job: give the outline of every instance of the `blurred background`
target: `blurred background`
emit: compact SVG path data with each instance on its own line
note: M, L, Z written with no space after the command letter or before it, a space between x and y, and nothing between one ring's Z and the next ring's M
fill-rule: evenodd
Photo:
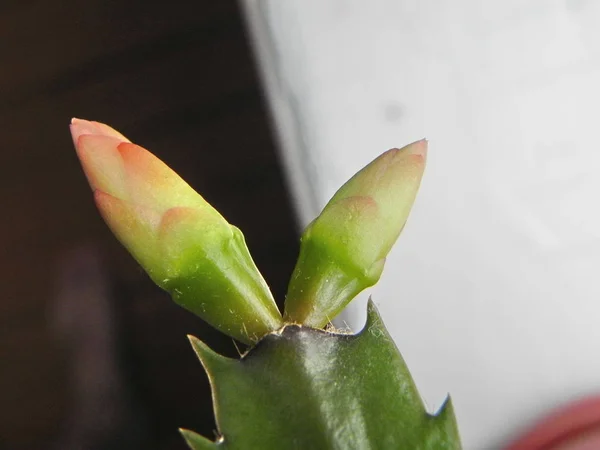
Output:
M206 378L187 341L186 334L194 334L225 354L237 354L231 340L213 333L200 320L172 303L146 276L112 236L95 209L91 193L74 152L68 126L72 116L108 123L158 155L204 195L229 221L243 230L254 258L278 299L282 299L297 254L297 232L239 5L233 0L205 1L91 0L87 1L7 0L0 1L0 202L3 212L0 224L0 449L185 449L176 428L183 426L213 437L214 421Z
M364 319L364 302L371 293L413 374L429 411L435 411L450 391L466 450L501 449L551 411L600 392L600 280L596 273L600 263L600 156L596 137L600 110L600 3L593 0L510 0L492 3L475 0L291 0L147 1L4 0L0 2L0 196L3 208L0 261L0 449L184 449L176 428L187 427L212 437L214 426L207 380L184 335L193 333L224 354L236 355L235 347L171 301L155 287L111 235L98 214L71 144L68 127L71 116L107 122L163 159L245 233L250 251L280 302L297 254L299 233L347 178L383 151L426 137L430 143L428 166L415 208L379 284L354 302L340 319L359 329Z

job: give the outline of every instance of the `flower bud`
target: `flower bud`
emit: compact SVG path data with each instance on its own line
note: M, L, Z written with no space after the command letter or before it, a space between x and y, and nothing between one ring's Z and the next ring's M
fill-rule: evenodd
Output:
M321 327L331 320L361 291L377 282L382 272L386 257L402 230L407 219L419 187L425 164L427 141L421 140L400 149L392 149L381 155L355 175L339 189L320 214L303 233L299 258L290 282L285 307L285 320L315 327Z
M252 260L241 232L230 224L210 205L169 167L149 152L106 125L73 118L71 128L76 150L102 216L115 235L146 271L156 284L169 292L177 303L196 314L221 331L245 343L251 343L281 326L281 316L267 286Z

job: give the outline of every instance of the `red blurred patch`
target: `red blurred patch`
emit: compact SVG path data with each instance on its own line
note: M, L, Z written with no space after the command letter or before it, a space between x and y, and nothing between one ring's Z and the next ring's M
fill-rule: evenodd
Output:
M579 401L550 415L506 448L506 450L575 450L600 449L600 395Z

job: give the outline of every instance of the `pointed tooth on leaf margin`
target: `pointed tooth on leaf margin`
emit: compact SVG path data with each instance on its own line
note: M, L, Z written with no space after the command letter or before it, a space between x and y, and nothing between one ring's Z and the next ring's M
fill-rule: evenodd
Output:
M193 450L213 450L217 448L218 444L190 430L184 429L179 429L179 431L189 447Z
M429 415L430 422L434 431L430 435L428 439L429 448L443 448L444 443L454 442L457 446L449 448L460 448L460 434L458 429L451 397L448 394L442 405L434 415Z
M188 339L189 339L194 351L202 364L209 378L212 387L214 383L213 377L218 371L226 370L236 363L236 360L220 355L214 351L207 345L199 339L188 334Z
M371 297L369 297L367 308L367 319L364 328L356 335L360 335L367 332L373 332L372 330L377 330L384 334L391 339L388 332L384 325L377 307L376 306Z
M455 417L455 413L453 403L450 395L447 395L444 401L440 407L431 417L435 423L442 427L450 430L455 433L458 439L458 430Z
M454 410L452 402L450 395L447 395L439 409L433 414L432 413L432 417L439 418L441 419L446 416L454 414Z

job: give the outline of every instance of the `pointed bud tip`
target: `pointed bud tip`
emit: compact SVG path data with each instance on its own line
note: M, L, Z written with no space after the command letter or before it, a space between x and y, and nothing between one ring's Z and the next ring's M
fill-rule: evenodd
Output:
M82 135L91 134L95 134L93 127L91 123L85 120L75 118L71 118L70 130L73 142L76 148L78 145L79 139Z
M414 146L417 150L420 153L424 155L427 153L428 147L428 141L425 137L409 145L410 146Z
M391 153L391 154L400 156L411 155L420 156L424 158L426 157L428 148L428 140L424 138L414 142L401 148L394 148L389 150L385 153Z
M130 142L127 138L117 131L107 125L97 122L76 118L71 118L70 129L74 144L77 148L80 137L86 135L103 136L115 138L121 141Z
M424 166L426 161L428 143L426 139L422 139L400 148L393 148L385 152L373 161L368 167L372 165L379 168L386 167L395 167L399 170L404 171L406 170L406 162L411 162L412 164L416 164L416 167ZM395 164L399 162L399 166Z

